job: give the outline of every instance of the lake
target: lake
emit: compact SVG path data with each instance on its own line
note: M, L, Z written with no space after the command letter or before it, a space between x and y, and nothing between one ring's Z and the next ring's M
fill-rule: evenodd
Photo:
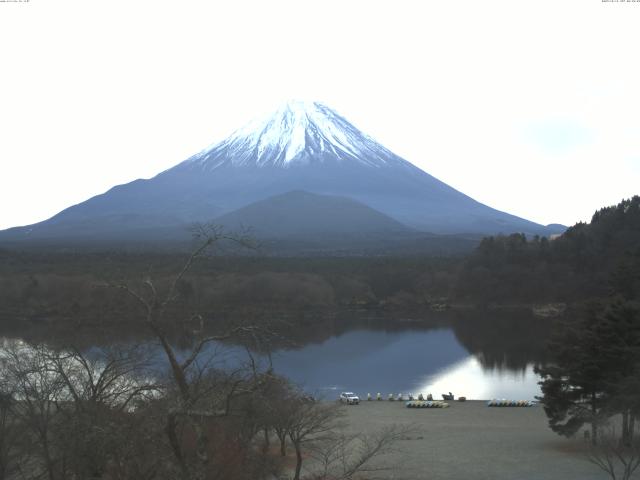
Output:
M432 394L435 400L449 392L472 399L500 398L533 400L540 392L533 366L545 361L545 343L554 322L519 313L474 311L443 315L426 314L410 317L379 313L365 318L348 314L306 320L281 333L283 341L271 347L269 356L259 349L252 349L255 360L265 368L271 362L275 371L287 377L306 391L328 399L337 398L340 391L353 391L362 398L379 393L386 399L389 394ZM218 366L234 368L248 360L247 350L241 346L225 343L210 344L205 354L215 354ZM148 337L129 337L123 332L107 343L149 345L154 352L156 366L163 365L165 360L160 348ZM105 345L91 336L81 348L90 352L95 345ZM57 347L79 344L72 340L56 338ZM185 343L175 342L181 345L183 355L188 352Z
M390 394L431 394L440 400L442 392L474 399L506 398L532 400L539 394L538 377L533 370L535 364L544 360L544 342L548 335L548 325L539 319L502 317L485 320L459 318L452 322L401 322L390 320L371 322L350 322L333 329L329 327L317 338L306 338L304 343L294 348L276 348L271 355L271 361L276 372L284 375L309 392L328 398L335 398L342 391L352 391L364 398L370 392L374 397L379 391L385 399ZM246 360L246 352L236 347L216 345L218 356L231 364ZM264 365L268 363L267 355L257 355L258 360Z
M309 345L298 350L279 350L273 356L274 368L306 389L331 397L344 390L354 391L363 398L368 393L374 395L379 392L386 396L390 393L433 394L434 398L449 392L472 399L507 398L532 399L540 393L532 365L528 365L521 371L504 368L484 368L479 360L462 346L451 329L438 329L427 331L388 332L359 330L331 338L319 344Z

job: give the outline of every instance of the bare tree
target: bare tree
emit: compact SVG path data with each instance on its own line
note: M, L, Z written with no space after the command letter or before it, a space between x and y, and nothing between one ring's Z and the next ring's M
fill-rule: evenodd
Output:
M20 428L25 437L19 451L30 459L23 473L28 479L45 476L51 480L67 478L103 478L111 466L122 462L135 437L132 426L140 427L140 417L134 414L136 404L149 398L157 389L155 383L140 373L144 363L138 352L120 349L96 352L90 357L76 349L54 350L42 345L33 346L17 341L2 348L0 355L3 361L4 383L13 394L2 403L8 407L2 410L6 415L4 424Z
M0 480L6 480L13 477L13 475L19 471L22 461L21 448L25 438L21 427L16 420L15 415L16 401L10 385L9 386L4 378L0 383Z
M31 465L32 470L42 470L40 475L52 480L64 477L63 453L56 445L56 427L60 419L59 405L67 399L64 383L50 368L47 349L42 346L31 347L21 342L14 342L2 348L5 380L10 386L20 403L13 411L16 419L29 434L33 447L32 456L39 460Z
M204 374L209 371L210 361L202 361L202 354L211 343L246 336L257 336L258 328L251 326L237 326L220 335L202 335L186 355L179 355L169 339L165 326L169 309L181 298L180 286L185 276L197 260L206 255L210 249L230 244L238 245L242 247L253 247L252 241L246 236L226 233L222 228L215 226L200 226L195 229L195 238L199 243L170 284L164 292L156 286L151 278L143 280L142 289L137 290L124 283L110 285L123 290L141 306L144 312L142 320L157 339L168 362L171 380L175 388L175 405L168 411L165 430L176 460L185 479L198 480L203 479L209 467L211 443L206 421L228 415L230 398L248 393L256 387L244 380L236 382L230 389L226 389L226 409L213 407L209 393L222 390L213 377ZM195 464L189 461L180 438L181 422L186 422L195 436ZM189 321L203 323L203 319L200 314L190 316Z
M125 348L119 347L112 347L95 350L90 354L84 353L74 346L61 351L48 351L47 356L50 370L61 378L77 412L101 406L113 408L123 412L130 409L135 402L158 393L161 387L150 375L147 354L138 347Z
M300 480L303 460L303 449L317 443L327 439L339 425L338 421L344 414L342 405L334 403L328 403L316 401L307 397L299 396L294 405L290 405L291 409L291 414L288 429L288 434L296 454L296 464L294 476L294 480Z
M598 445L591 444L586 452L587 460L595 465L609 476L613 480L629 480L640 465L640 439L636 438L624 441L617 436L614 427L609 426L608 428L602 428L599 436Z
M160 391L156 381L148 375L146 354L138 348L124 348L113 347L86 354L75 348L59 351L51 351L47 353L49 371L62 380L66 392L64 404L59 405L58 445L65 453L65 466L77 475L86 478L102 478L116 460L122 458L132 446L129 439L135 437L129 427L133 424L141 426L138 418L133 415L136 405L158 395ZM130 435L125 437L125 431Z
M286 449L289 432L295 417L294 413L300 401L300 393L292 387L290 383L285 379L279 376L271 375L269 380L265 385L263 409L264 407L265 424L264 426L266 430L273 430L278 438L280 455L283 457L287 454Z
M413 427L409 426L392 425L372 434L363 434L359 433L351 434L339 433L331 436L312 451L312 456L318 465L317 471L308 478L315 480L350 480L358 474L367 474L368 476L388 471L393 468L386 462L379 462L380 458L394 452L394 445L413 431Z

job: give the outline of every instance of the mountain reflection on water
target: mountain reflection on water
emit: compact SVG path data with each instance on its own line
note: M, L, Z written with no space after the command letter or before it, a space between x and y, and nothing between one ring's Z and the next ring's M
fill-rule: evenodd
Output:
M288 336L296 345L280 345L273 348L270 357L275 371L286 376L306 390L328 398L335 398L341 390L351 390L363 397L380 392L386 399L389 393L433 394L434 398L441 398L441 394L449 392L472 399L507 398L532 399L539 394L538 378L533 371L534 364L545 362L545 343L553 326L550 321L525 315L501 312L488 314L473 312L462 314L458 312L454 315L409 319L371 318L365 319L337 317L313 322L313 326L289 330ZM216 345L219 358L225 358L230 365L241 361L245 353L236 346ZM268 363L269 356L265 354L256 356L264 366Z
M532 399L539 394L538 379L533 370L534 365L545 361L545 345L553 326L554 320L535 318L523 312L470 311L439 314L428 312L407 317L382 312L361 314L345 313L304 319L280 334L281 343L272 345L269 354L250 345L254 358L265 367L272 362L275 371L286 376L306 390L329 399L337 396L339 391L352 390L363 397L380 392L386 398L389 393L433 394L434 398L441 398L441 394L449 392L472 399L507 398ZM164 365L164 357L154 340L148 337L120 332L117 336L102 340L89 336L71 339L56 337L56 348L73 345L90 352L93 346L109 344L145 344L154 351L156 366ZM215 354L218 367L236 367L248 359L246 347L225 343L210 344L206 355ZM192 339L177 336L173 341L185 353ZM25 338L30 342L41 342L42 338Z
M363 397L368 393L374 395L379 392L386 398L389 393L433 394L434 398L439 398L442 393L452 392L457 396L465 396L470 399L507 398L530 399L539 394L538 379L533 372L533 360L516 369L508 367L506 363L499 368L493 363L489 366L483 366L479 357L470 353L459 341L452 327L426 330L411 329L398 332L362 330L353 331L328 339L320 344L309 345L297 350L279 350L272 355L274 368L308 390L317 391L329 398L344 390L352 390Z

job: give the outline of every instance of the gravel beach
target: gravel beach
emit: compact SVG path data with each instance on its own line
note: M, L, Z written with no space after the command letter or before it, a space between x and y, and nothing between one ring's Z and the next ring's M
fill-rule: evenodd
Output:
M485 401L448 402L451 407L442 409L406 409L405 402L365 401L359 405L346 407L346 419L350 430L367 433L392 424L412 425L415 430L398 443L393 453L385 457L384 462L396 468L375 478L451 480L468 479L514 480L518 479L551 480L591 480L607 478L604 473L588 462L583 454L584 440L580 439L570 440L555 434L547 427L547 419L541 406L521 408L509 407L487 407Z

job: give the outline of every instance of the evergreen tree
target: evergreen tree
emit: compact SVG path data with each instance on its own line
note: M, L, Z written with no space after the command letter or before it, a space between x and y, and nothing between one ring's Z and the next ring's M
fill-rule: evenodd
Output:
M601 353L601 345L596 333L598 320L594 306L580 322L564 324L559 334L554 337L550 349L554 357L554 363L546 366L537 368L536 372L543 378L540 384L543 395L540 399L549 420L549 426L556 433L569 437L574 435L586 424L591 425L591 437L594 444L597 439L597 429L605 414L608 374Z
M640 410L640 307L637 302L618 300L611 304L597 325L597 335L602 345L602 355L605 367L610 372L607 382L609 397L607 408L610 414L622 414L622 441L629 446L633 436L635 419Z
M542 376L541 387L543 394L541 400L553 431L566 436L573 436L584 424L590 424L592 441L596 443L598 425L615 414L622 414L622 440L629 444L633 435L635 419L640 410L640 309L636 302L616 300L603 311L594 306L582 320L566 325L550 346L554 356L554 364L538 369L538 373Z

